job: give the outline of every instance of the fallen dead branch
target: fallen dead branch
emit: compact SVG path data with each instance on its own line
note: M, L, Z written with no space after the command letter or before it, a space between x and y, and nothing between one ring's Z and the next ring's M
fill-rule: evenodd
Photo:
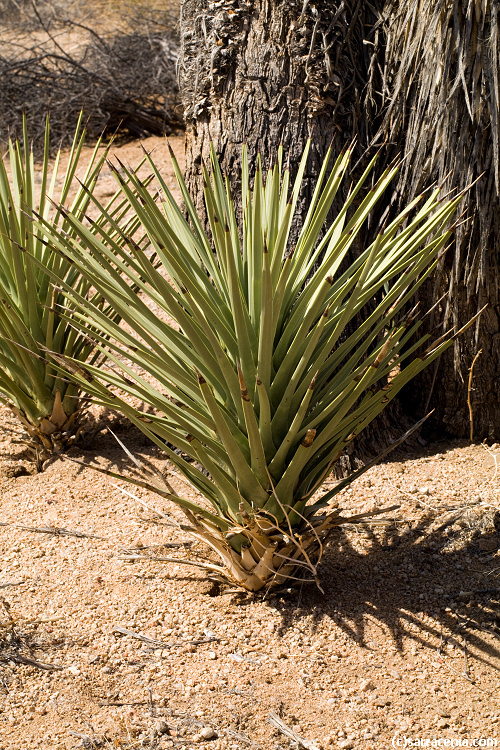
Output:
M318 746L312 742L301 737L293 730L275 713L271 712L267 718L267 720L271 725L277 729L288 738L297 744L298 747L306 748L304 750L318 750Z
M14 664L21 665L26 665L33 666L41 670L48 671L60 671L64 668L60 665L44 663L15 652L7 652L0 655L0 662L5 663L13 662Z
M9 582L7 582L0 584L0 589L6 588L9 587L13 587L21 585L25 583L24 579L23 581Z
M19 617L13 617L10 605L5 599L0 599L0 605L6 618L4 621L0 620L0 664L10 665L24 665L33 666L44 671L60 671L64 668L60 665L39 661L25 651L40 648L40 644L34 643L30 633L23 631L23 626L52 622L60 618L38 618L30 620Z
M16 528L35 533L49 534L57 536L69 536L79 538L85 538L105 540L103 537L74 530L70 530L63 527L32 527L19 524L13 524Z
M188 645L200 645L220 640L214 636L192 640L184 640L169 643L150 638L141 633L137 633L119 625L114 625L113 632L128 636L141 641L155 648L170 648Z

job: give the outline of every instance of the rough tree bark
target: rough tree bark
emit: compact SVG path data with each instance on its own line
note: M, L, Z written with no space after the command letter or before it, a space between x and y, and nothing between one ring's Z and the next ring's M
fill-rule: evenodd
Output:
M361 151L371 138L367 126L371 113L375 68L370 66L378 40L376 17L366 2L345 3L340 0L317 0L314 4L304 0L223 0L216 2L205 0L181 0L181 33L180 82L184 102L187 133L187 181L199 207L203 206L202 195L201 161L207 159L209 142L214 141L224 171L237 186L242 143L247 144L251 162L259 151L266 166L274 158L281 142L289 159L292 173L299 160L308 136L312 138L312 148L306 178L313 182L329 145L332 141L337 152L356 136ZM307 203L308 191L304 190L303 201Z

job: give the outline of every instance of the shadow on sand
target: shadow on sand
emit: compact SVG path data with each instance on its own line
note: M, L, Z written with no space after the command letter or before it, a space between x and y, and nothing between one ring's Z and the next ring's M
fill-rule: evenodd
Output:
M283 634L303 616L312 617L312 630L326 617L360 647L369 650L377 646L373 642L373 625L390 638L396 651L403 651L404 642L408 640L435 648L448 640L463 649L465 666L467 653L495 670L500 669L500 568L498 560L480 550L477 538L490 539L492 549L498 540L494 526L486 536L476 527L454 532L446 518L440 523L433 518L425 518L416 524L407 523L400 529L393 527L341 531L326 552L320 570L320 579L324 594L311 583L270 599L282 617L281 630Z

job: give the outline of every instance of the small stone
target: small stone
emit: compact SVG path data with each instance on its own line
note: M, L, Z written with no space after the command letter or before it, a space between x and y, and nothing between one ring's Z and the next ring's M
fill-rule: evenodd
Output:
M498 541L493 538L484 537L479 539L478 544L480 550L490 552L496 551L498 548Z
M430 488L426 486L424 486L419 488L419 492L421 495L425 495L427 496L431 494Z
M359 690L360 689L361 692L367 692L372 690L375 689L375 686L371 680L367 679L366 679L361 682Z
M193 735L192 740L193 742L197 743L202 741L203 739L202 735L200 733L196 733L198 734Z
M207 654L207 658L210 660L216 660L217 658L217 653L214 651L208 651Z
M354 744L352 740L344 740L340 742L339 743L338 747L342 750L351 750L354 746Z
M76 665L73 665L68 668L68 670L69 672L74 675L77 676L80 674L80 671Z
M26 467L20 464L12 465L7 466L1 471L1 475L8 479L11 478L16 478L29 475L29 472Z
M439 719L436 723L436 727L439 729L443 729L448 727L449 725L448 721L445 719Z
M162 721L158 721L155 725L155 730L158 735L162 735L168 733L169 729L167 722L160 720Z
M207 726L203 728L200 732L201 737L206 740L209 740L216 737L216 733L213 728Z
M392 677L395 679L400 680L402 679L401 673L396 670L391 670L389 674Z

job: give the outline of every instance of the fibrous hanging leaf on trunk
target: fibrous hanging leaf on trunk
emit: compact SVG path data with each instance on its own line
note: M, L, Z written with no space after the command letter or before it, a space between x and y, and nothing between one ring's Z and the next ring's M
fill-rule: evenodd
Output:
M465 3L454 0L385 0L382 29L385 37L385 53L380 59L383 70L383 120L373 140L392 143L395 151L406 158L395 186L394 202L401 208L433 181L443 183L444 189L462 189L473 183L460 206L465 220L457 226L452 250L439 262L436 276L420 291L420 299L428 307L445 295L428 322L428 331L441 322L461 326L488 302L488 307L475 328L456 341L452 351L419 379L419 388L408 393L406 405L420 410L426 406L431 388L440 431L447 430L456 436L469 435L469 416L467 402L468 373L477 350L482 349L483 355L475 366L474 385L475 438L499 439L500 435L500 400L497 375L500 364L500 349L498 345L500 274L500 45L499 31L500 11L497 0L471 0Z

